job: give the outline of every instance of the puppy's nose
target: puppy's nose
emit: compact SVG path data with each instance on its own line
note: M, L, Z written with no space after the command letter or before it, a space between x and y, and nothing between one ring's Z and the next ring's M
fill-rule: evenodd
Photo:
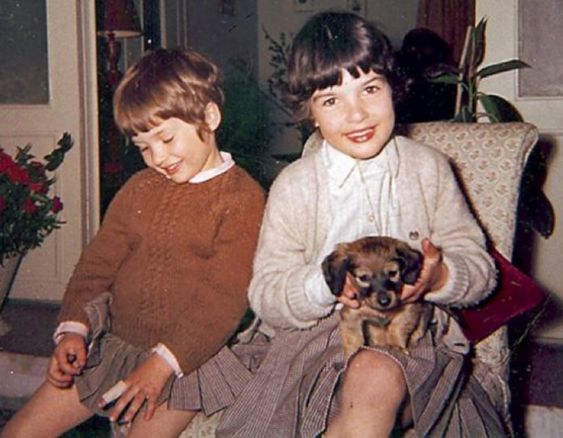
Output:
M383 307L387 307L391 302L391 300L388 294L386 293L380 293L379 295L378 293L377 300L378 304Z

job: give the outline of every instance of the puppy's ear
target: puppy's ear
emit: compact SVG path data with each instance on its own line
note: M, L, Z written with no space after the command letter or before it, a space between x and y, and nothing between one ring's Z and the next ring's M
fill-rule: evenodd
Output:
M407 244L398 245L396 250L398 258L398 261L401 267L401 278L404 284L414 284L418 277L422 268L423 258L422 253L409 247Z
M322 268L325 280L332 293L337 296L341 294L345 281L348 270L350 266L350 259L339 248L327 256L322 263Z

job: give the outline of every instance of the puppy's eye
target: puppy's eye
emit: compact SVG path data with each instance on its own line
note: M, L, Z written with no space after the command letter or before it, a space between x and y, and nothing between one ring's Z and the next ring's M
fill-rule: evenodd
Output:
M370 283L371 278L370 276L366 274L364 274L356 276L356 279L358 283L361 287L368 287Z

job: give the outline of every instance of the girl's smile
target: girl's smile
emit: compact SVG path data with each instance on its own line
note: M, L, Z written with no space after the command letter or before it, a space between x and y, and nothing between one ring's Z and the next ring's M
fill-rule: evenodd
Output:
M372 139L375 132L376 131L372 128L367 128L369 129L349 133L346 135L352 142L357 143L362 143L368 141Z

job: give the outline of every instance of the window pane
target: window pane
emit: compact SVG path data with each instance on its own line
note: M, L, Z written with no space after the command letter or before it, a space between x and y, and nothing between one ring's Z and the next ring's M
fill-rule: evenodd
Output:
M0 104L48 104L49 98L46 4L46 0L0 0Z

